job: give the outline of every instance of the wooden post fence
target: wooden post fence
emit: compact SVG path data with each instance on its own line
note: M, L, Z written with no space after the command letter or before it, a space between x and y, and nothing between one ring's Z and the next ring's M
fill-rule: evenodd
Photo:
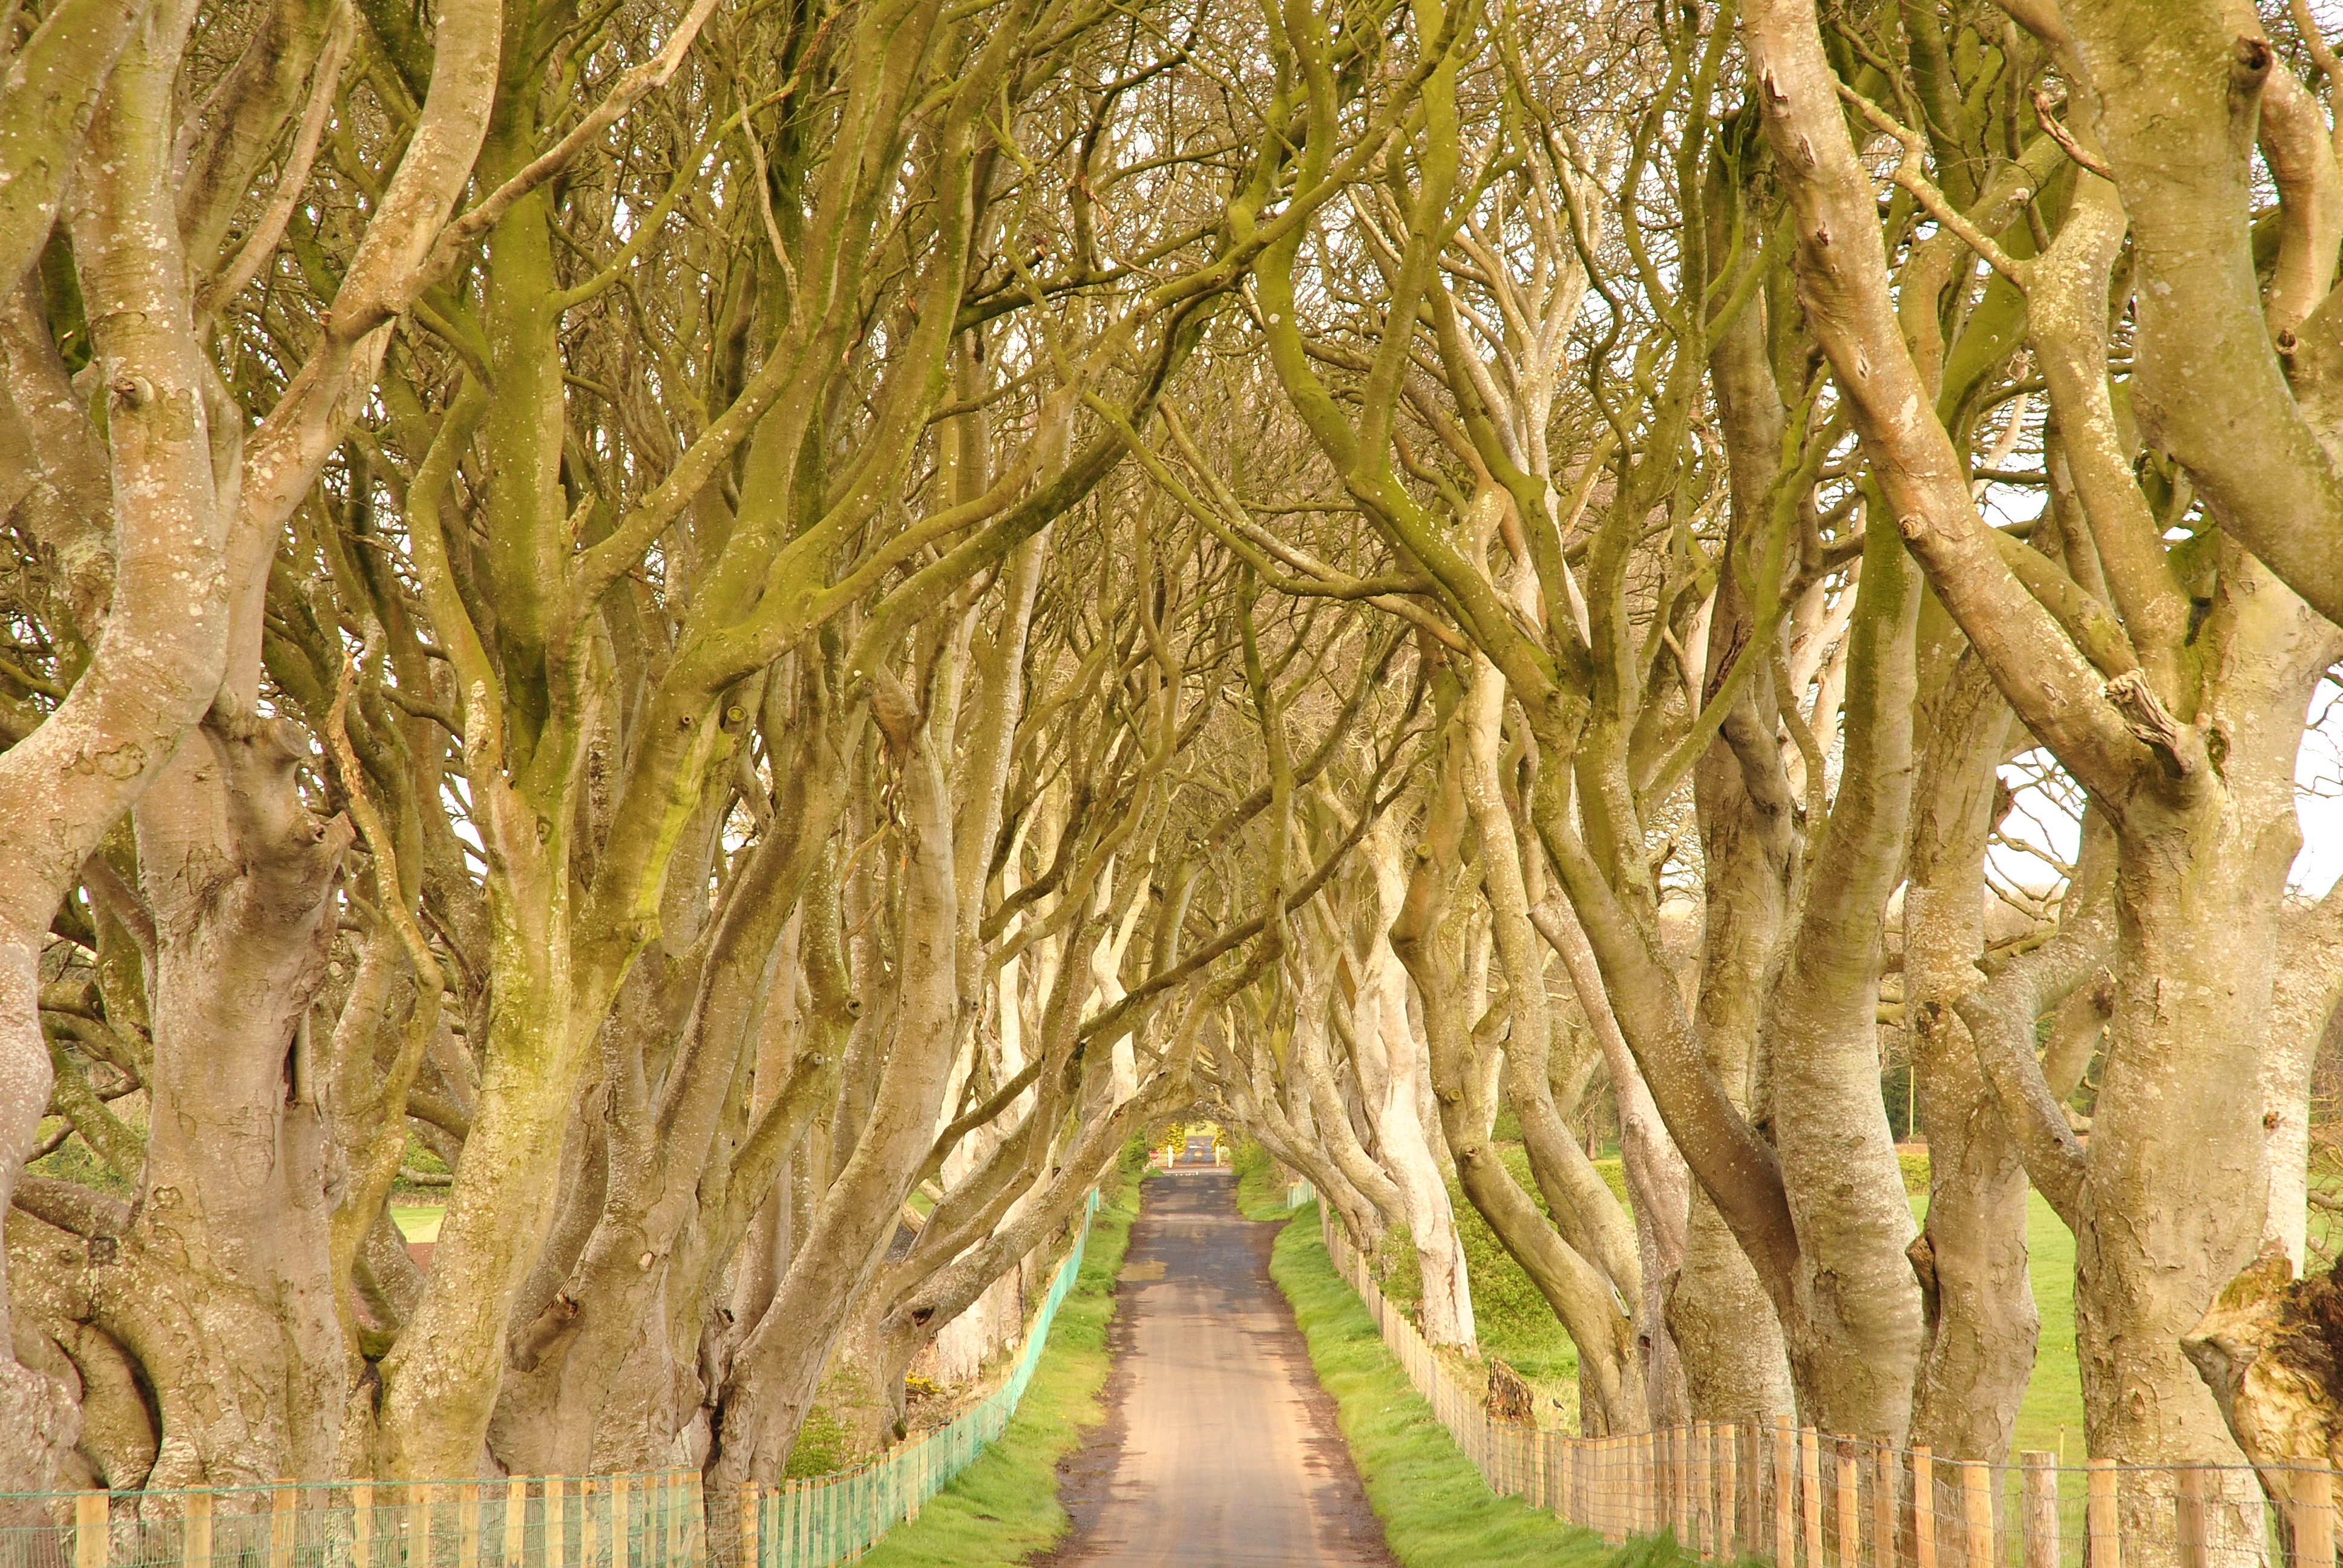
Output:
M1795 1512L1796 1494L1795 1466L1795 1434L1790 1416L1777 1416L1774 1436L1774 1472L1775 1561L1786 1568L1795 1562L1796 1540Z
M1823 1568L1824 1546L1818 1432L1810 1427L1800 1430L1800 1472L1802 1479L1802 1514L1807 1568Z
M1914 1557L1915 1568L1937 1568L1936 1501L1932 1453L1928 1445L1916 1445L1912 1457L1915 1543Z
M2202 1471L2194 1466L2180 1468L2176 1490L2177 1532L2181 1568L2207 1568L2206 1521Z
M1329 1229L1328 1251L1433 1413L1499 1496L1513 1496L1615 1543L1672 1532L1684 1553L1725 1565L1769 1562L1769 1568L2125 1568L2125 1530L2145 1530L2132 1560L2185 1568L2338 1568L2335 1472L2319 1466L2272 1467L2258 1480L2268 1508L2250 1499L2253 1472L2187 1466L2130 1469L2092 1459L2069 1477L2050 1452L2026 1451L2012 1469L1952 1458L1941 1496L1933 1452L1825 1433L1784 1416L1771 1423L1704 1422L1594 1438L1492 1419L1478 1384L1467 1385L1381 1295L1363 1264ZM509 1477L491 1482L305 1483L294 1481L124 1506L119 1525L105 1491L56 1494L21 1553L0 1528L0 1568L712 1568L709 1506L718 1507L727 1568L827 1568L861 1556L898 1523L909 1519L1005 1428L1050 1319L1080 1263L1080 1245L1061 1267L1010 1380L952 1422L851 1473L705 1497L697 1469L596 1477ZM2209 1504L2217 1504L2220 1565L2215 1563ZM2239 1541L2238 1528L2276 1536Z
M2336 1558L2333 1475L2328 1470L2304 1467L2289 1472L2285 1509L2293 1542L2295 1568L2334 1568Z
M2121 1568L2118 1473L2112 1460L2091 1460L2087 1466L2086 1531L2087 1568Z
M1876 1568L1897 1568L1899 1473L1896 1451L1883 1442L1874 1446L1872 1471L1872 1512L1874 1561Z
M2060 1568L2060 1528L2056 1454L2030 1450L2021 1456L2024 1549L2024 1568Z

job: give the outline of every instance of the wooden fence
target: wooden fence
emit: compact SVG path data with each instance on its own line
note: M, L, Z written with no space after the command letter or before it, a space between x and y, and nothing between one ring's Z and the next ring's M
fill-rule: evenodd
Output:
M42 1523L0 1525L0 1568L689 1568L706 1562L700 1473L679 1470L649 1473L451 1483L309 1484L288 1481L264 1487L129 1493L83 1492L37 1500Z
M2016 1466L1936 1459L1926 1447L1898 1449L1797 1428L1786 1416L1775 1424L1706 1422L1632 1435L1592 1439L1499 1420L1377 1290L1356 1252L1321 1211L1321 1231L1335 1268L1363 1299L1383 1339L1444 1428L1499 1496L1513 1496L1616 1543L1669 1534L1684 1553L1719 1563L1768 1563L1775 1568L2127 1568L2336 1567L2336 1472L2321 1466L2257 1472L2250 1467L2135 1467L2101 1461L2066 1467L2052 1452L2024 1452Z
M822 1568L860 1556L893 1525L911 1516L1002 1432L1032 1375L1056 1314L1078 1276L1099 1195L1089 1195L1075 1238L1003 1382L950 1423L852 1471L766 1487L742 1486L730 1510L712 1520L699 1472L412 1483L285 1482L256 1488L0 1495L0 1568L706 1568L712 1560L762 1568Z

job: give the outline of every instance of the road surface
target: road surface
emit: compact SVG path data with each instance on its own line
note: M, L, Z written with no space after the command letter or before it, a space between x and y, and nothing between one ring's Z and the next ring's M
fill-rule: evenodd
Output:
M1061 1493L1075 1529L1049 1561L1060 1568L1392 1568L1393 1563L1286 1302L1266 1273L1273 1226L1247 1222L1235 1212L1233 1175L1213 1168L1178 1168L1148 1181L1121 1280L1105 1422L1061 1468Z

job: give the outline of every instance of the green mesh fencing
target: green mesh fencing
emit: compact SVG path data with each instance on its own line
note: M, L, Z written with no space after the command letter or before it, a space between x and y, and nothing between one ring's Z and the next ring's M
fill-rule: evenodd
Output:
M1080 1272L1091 1220L1100 1203L1096 1191L1089 1195L1072 1247L1057 1271L1029 1333L1002 1384L944 1427L898 1446L880 1460L848 1472L787 1483L778 1489L743 1489L739 1533L758 1568L820 1568L858 1558L898 1523L915 1516L924 1503L978 1457L1005 1429L1033 1374L1057 1313Z

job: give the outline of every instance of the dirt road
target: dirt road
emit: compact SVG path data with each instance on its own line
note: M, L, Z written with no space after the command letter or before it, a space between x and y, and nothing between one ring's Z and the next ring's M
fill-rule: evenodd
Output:
M1294 1568L1391 1568L1392 1560L1286 1302L1266 1273L1273 1226L1246 1222L1235 1213L1232 1175L1211 1169L1177 1170L1148 1181L1120 1288L1106 1422L1061 1468L1061 1493L1075 1530L1049 1562L1060 1568L1228 1568L1254 1564Z

